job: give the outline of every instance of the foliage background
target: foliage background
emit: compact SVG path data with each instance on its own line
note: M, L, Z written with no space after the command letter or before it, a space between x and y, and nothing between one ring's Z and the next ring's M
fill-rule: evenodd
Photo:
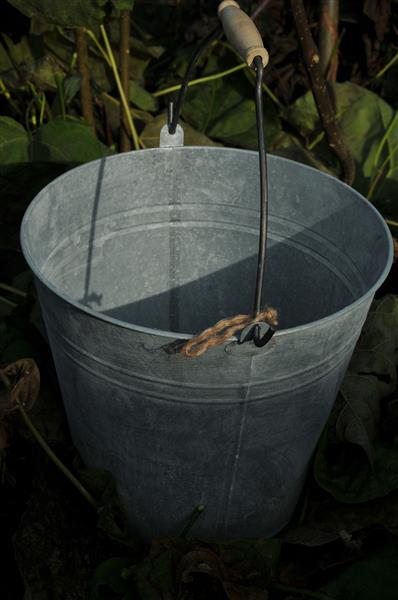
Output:
M398 460L396 371L398 344L398 312L396 267L375 301L327 427L320 442L303 496L291 525L275 539L209 545L186 539L156 540L149 546L128 537L122 510L109 474L84 471L69 437L50 354L45 340L31 277L18 247L21 216L36 193L56 176L77 165L120 150L122 129L130 147L156 147L168 103L175 95L193 48L216 24L215 3L203 0L1 0L0 49L0 332L0 363L4 366L27 357L35 358L41 373L41 390L30 415L35 427L96 499L102 515L92 510L49 461L3 390L0 396L0 529L4 531L5 561L0 583L1 598L32 598L36 599L124 598L272 598L396 599L398 551ZM337 80L329 83L336 113L357 168L354 186L380 209L394 233L398 224L397 194L398 188L398 2L391 0L340 1L339 39L334 51L338 59ZM265 134L269 151L307 163L339 177L340 167L327 144L309 86L288 0L270 0L257 20L272 59L265 73L264 102ZM253 74L224 40L211 45L199 63L182 112L187 145L217 144L257 149ZM126 93L131 119L121 121L121 94L112 60L118 61L121 42L120 23L127 10L132 12ZM319 2L306 2L313 38L321 36ZM78 61L82 42L87 56L85 66ZM241 6L251 12L259 3L246 1Z

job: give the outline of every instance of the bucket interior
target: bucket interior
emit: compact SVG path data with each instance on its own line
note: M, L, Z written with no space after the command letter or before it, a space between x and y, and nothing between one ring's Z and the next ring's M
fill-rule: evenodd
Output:
M179 333L195 333L222 318L252 311L257 260L259 217L258 155L252 152L219 148L175 148L150 150L114 156L79 167L57 179L40 193L25 217L22 234L25 253L36 275L56 288L57 293L101 313L131 324ZM269 155L269 233L264 302L278 309L281 328L299 326L332 314L359 299L383 277L391 251L388 234L380 216L360 195L337 180L300 164Z

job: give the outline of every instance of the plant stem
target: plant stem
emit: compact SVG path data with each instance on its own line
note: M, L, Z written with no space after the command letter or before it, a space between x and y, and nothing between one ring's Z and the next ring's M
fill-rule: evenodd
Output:
M320 31L319 38L320 60L321 67L324 75L328 80L335 82L336 80L338 65L338 52L335 51L338 41L339 9L339 0L321 0L320 5Z
M15 400L17 404L20 412L25 423L39 444L47 455L59 469L79 491L90 504L97 510L97 504L92 496L80 482L51 449L45 440L36 428L30 418L28 414L20 402L18 397L16 395ZM10 392L12 387L9 379L2 369L0 369L0 378L8 391Z
M192 528L202 513L204 511L205 507L204 505L198 505L193 511L188 520L180 536L183 539L185 539Z
M398 227L398 222L393 220L387 219L385 219L385 222L389 225L393 227Z
M253 21L257 19L257 18L266 7L270 4L271 0L262 0L256 9L254 10L250 16Z
M392 157L398 150L398 145L396 145L387 157L383 162L377 171L372 176L367 196L368 200L371 200L374 194L374 192L384 172L385 168L390 161Z
M130 10L122 10L120 17L120 71L121 85L126 96L129 97L129 68L130 46L129 40L130 36ZM126 114L122 106L121 105L120 116L121 125L120 130L120 151L125 152L131 150L131 143L128 131L128 122Z
M279 108L282 108L282 104L267 85L263 81L262 85L262 89ZM228 43L221 40L216 40L213 44L218 44L228 49L240 60L241 58L238 52ZM254 84L256 77L255 72L251 69L247 69L246 73L249 75Z
M12 308L16 308L17 306L17 304L12 301L8 300L9 299L2 297L4 296L0 296L0 302L9 306Z
M44 117L46 109L47 101L46 102L46 97L44 92L42 92L41 97L41 104L39 118L39 126L42 126L44 121Z
M272 584L272 588L276 590L283 591L285 592L312 598L319 600L333 600L333 598L326 594L319 592L288 586L280 584Z
M88 53L87 44L85 36L85 27L81 27L75 30L75 40L77 55L77 65L81 78L80 97L83 117L89 125L95 129L95 121L94 116L92 94L90 82L90 78L88 64Z
M111 62L109 59L108 55L103 47L91 29L86 29L86 33L93 42L100 53L105 60L109 67L111 68Z
M381 153L386 142L391 134L393 128L396 124L398 119L398 112L396 112L385 132L380 142L376 151L373 163L373 167L374 169L377 165L380 159Z
M188 86L189 87L208 82L216 80L243 69L248 65L245 63L241 63L241 64L221 72L199 78L189 81ZM157 91L153 93L153 97L158 97L177 91L181 88L181 84L176 84L178 85L171 86L162 90Z
M304 6L303 0L290 0L294 19L303 54L305 64L309 78L311 83L311 87L318 113L326 134L330 148L338 158L342 168L342 179L351 186L355 177L355 164L350 152L345 142L335 114L322 70L319 53L312 36Z
M124 91L122 85L119 75L118 69L116 63L113 53L105 27L101 23L100 29L105 45L106 51L111 64L112 71L117 85L120 97L126 116L135 148L136 150L140 149L140 145L138 136Z
M0 289L2 289L15 295L19 296L23 298L27 298L28 294L14 287L4 283L0 282Z
M62 119L65 120L66 118L66 109L65 105L64 88L64 78L60 73L56 73L55 76L56 85L57 89L58 101L61 112Z
M398 60L398 51L391 60L375 75L375 79L381 78Z
M36 428L22 405L16 397L17 404L23 419L38 443L47 455L57 467L77 489L80 493L92 506L97 511L97 503L88 491L73 474L61 461L52 450Z
M2 79L0 77L0 92L4 95L10 106L13 112L19 116L23 114L16 103L13 99L10 93L6 87Z
M20 412L25 423L39 444L47 455L57 467L69 480L78 490L89 503L97 510L97 504L92 496L80 482L62 462L55 454L36 428L19 400L17 396L15 396L15 400L18 406ZM10 380L3 370L0 369L0 378L8 391L11 391L12 387Z

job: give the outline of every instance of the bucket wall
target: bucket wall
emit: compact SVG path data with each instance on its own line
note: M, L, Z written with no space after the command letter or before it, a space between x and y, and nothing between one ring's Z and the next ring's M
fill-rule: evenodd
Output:
M79 167L57 179L40 193L25 214L21 235L24 253L33 271L74 443L89 466L107 468L114 474L128 511L132 530L144 537L179 534L196 505L206 505L191 534L206 539L271 536L288 522L301 492L312 453L331 409L376 289L386 277L392 261L391 238L381 216L358 193L335 179L303 165L277 157L269 157L270 199L269 253L264 300L279 310L280 328L269 344L261 349L232 340L192 360L170 351L170 344L193 335L223 317L252 311L259 221L258 153L221 148L177 148L149 150L115 156Z

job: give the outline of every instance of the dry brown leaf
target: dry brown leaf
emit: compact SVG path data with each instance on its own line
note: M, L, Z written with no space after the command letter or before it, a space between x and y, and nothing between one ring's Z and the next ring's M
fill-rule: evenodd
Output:
M0 450L7 446L7 432L4 423L5 416L18 409L18 403L28 410L33 406L38 396L40 388L40 375L38 367L33 359L28 358L17 361L0 370L3 383L3 388L0 392Z

